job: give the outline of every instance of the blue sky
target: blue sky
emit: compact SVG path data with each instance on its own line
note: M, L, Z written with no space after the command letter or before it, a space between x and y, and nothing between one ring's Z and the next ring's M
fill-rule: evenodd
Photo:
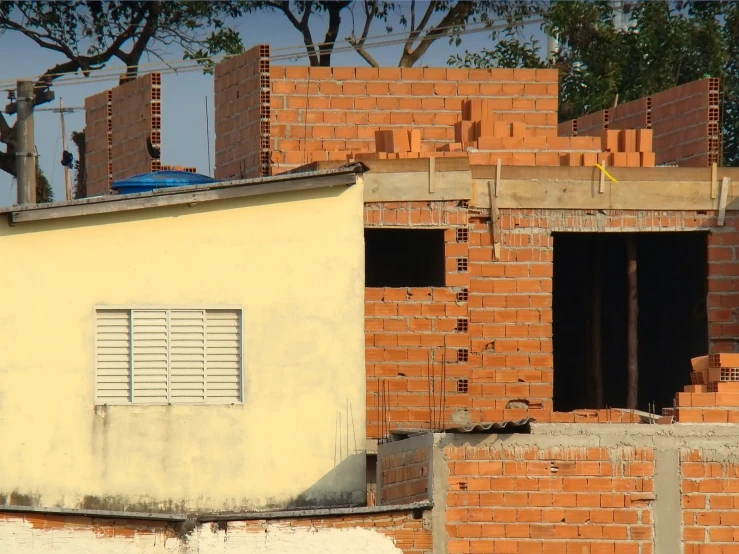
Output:
M209 103L211 152L213 165L213 77L196 72L163 75L163 111L162 164L195 166L200 173L208 174L205 105L206 97ZM0 34L0 88L5 89L8 81L26 77L34 78L63 59L60 55L41 49L28 39L16 33ZM61 131L59 114L48 111L37 111L35 117L36 142L41 166L51 183L57 200L64 200L64 178L63 169L59 162L61 158ZM272 48L297 47L302 44L302 37L288 22L283 15L263 12L245 17L234 22L234 26L241 34L245 47L263 43L270 44ZM450 54L463 53L465 49L476 51L492 46L489 34L482 32L463 36L460 47L451 46L444 38L434 44L417 66L444 67ZM57 107L59 98L63 99L65 107L83 107L85 97L117 85L115 80L54 87L57 101L42 108ZM397 66L401 44L371 50L372 54L381 66ZM13 204L16 198L15 182L6 174L0 171L0 207ZM68 150L75 152L69 134L84 127L84 110L79 110L65 116ZM331 60L333 66L366 66L365 62L354 52L335 53ZM533 34L543 43L543 36L537 25L529 25L524 32L528 37ZM347 37L351 30L351 19L344 18L338 37ZM316 39L325 33L325 23L316 18L313 35ZM280 61L278 65L308 65L307 59L302 58L292 61ZM164 59L181 59L181 52L173 50L164 53ZM377 35L384 33L384 26L377 21L370 34ZM6 104L6 93L2 92L0 108ZM393 32L402 30L401 26L396 24Z

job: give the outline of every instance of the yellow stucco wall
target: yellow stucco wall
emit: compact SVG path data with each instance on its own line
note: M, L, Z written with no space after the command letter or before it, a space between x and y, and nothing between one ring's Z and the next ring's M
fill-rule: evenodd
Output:
M138 510L217 510L274 508L364 500L365 391L363 318L364 268L362 183L353 186L205 203L189 207L160 208L7 226L0 221L0 250L4 267L0 285L0 501L48 506ZM243 306L245 403L237 406L94 406L93 371L94 306L124 304L163 305L234 305Z

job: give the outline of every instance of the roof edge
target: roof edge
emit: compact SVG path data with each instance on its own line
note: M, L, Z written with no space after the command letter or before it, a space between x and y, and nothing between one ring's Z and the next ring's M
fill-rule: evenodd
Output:
M361 164L351 164L341 168L252 179L233 180L215 183L158 189L149 192L119 195L109 195L78 200L8 207L0 209L0 213L8 214L10 225L25 222L89 215L186 204L192 205L203 202L233 198L274 194L338 186L351 186L356 184L356 176L364 172L367 168Z

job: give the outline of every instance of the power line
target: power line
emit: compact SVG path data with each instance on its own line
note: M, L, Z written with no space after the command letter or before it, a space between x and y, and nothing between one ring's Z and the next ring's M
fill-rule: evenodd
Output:
M207 58L198 58L183 60L163 60L159 62L137 65L138 75L157 72L165 74L169 74L202 70L201 62L210 60L216 62L232 56L223 54ZM125 68L111 68L94 71L90 77L79 76L76 72L63 73L59 80L54 81L53 86L62 86L86 83L102 82L118 79ZM399 44L406 44L409 32L399 32L382 35L377 35L367 38L362 48L368 50ZM305 50L305 44L274 49L273 52L288 52L269 57L271 61L294 60L311 57L310 53ZM503 30L511 26L509 22L503 23L483 24L479 26L469 26L452 35L459 36L477 33ZM335 46L341 43L348 42L346 38L329 43L321 43L334 45L332 53L338 53L355 51L355 47L350 44ZM7 86L15 87L16 83L21 80L35 81L38 76L0 80L0 87ZM543 18L525 20L512 26L523 26L544 22ZM460 26L451 26L436 28L443 31L452 31ZM388 39L389 37L402 35L402 38ZM416 42L422 42L424 38L418 38ZM140 68L146 68L143 72Z

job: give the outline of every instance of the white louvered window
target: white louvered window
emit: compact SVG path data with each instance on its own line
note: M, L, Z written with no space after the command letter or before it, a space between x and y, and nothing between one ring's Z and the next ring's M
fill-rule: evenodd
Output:
M242 402L242 368L241 309L107 308L98 308L96 312L95 392L97 405L110 404L225 404Z

